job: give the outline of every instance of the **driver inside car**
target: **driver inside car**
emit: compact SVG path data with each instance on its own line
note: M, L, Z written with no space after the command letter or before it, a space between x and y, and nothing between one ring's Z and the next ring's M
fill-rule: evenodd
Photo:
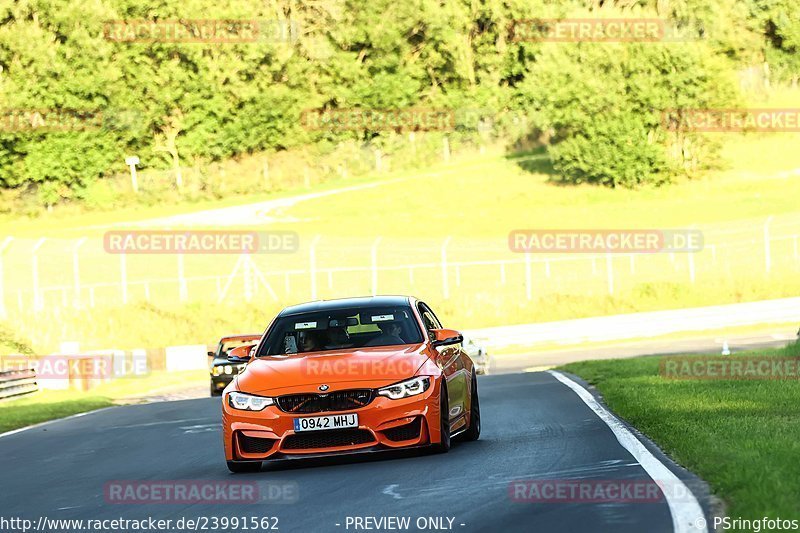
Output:
M400 335L402 329L399 322L393 321L388 322L380 322L377 324L379 329L381 330L381 334L367 342L365 346L384 346L405 344L405 342Z
M353 347L351 346L349 333L345 327L332 327L328 329L328 342L323 348L327 350Z

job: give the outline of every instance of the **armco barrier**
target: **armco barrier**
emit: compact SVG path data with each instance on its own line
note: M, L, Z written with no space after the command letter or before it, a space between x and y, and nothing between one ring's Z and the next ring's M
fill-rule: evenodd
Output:
M35 371L31 369L20 369L16 370L4 371L0 372L0 399L8 398L27 394L38 391Z

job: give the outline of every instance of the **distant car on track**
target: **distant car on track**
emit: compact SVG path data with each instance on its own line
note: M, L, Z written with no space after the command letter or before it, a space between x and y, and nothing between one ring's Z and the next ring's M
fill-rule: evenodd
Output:
M216 350L213 352L208 352L209 359L210 381L210 392L211 396L221 396L223 390L231 381L244 367L244 363L236 364L232 364L228 359L228 353L235 348L246 345L251 345L261 339L261 334L248 334L246 335L236 335L223 337L218 343Z
M475 342L475 340L464 335L463 348L475 364L476 370L478 375L482 375L489 374L491 363L491 359L487 350L482 346Z
M228 468L234 472L257 471L266 460L419 447L429 447L446 453L454 437L475 441L480 436L480 409L475 366L463 349L463 337L455 330L445 329L427 304L406 296L382 296L311 302L286 308L272 321L252 356L249 345L237 348L228 355L232 363L248 362L246 368L224 390L222 413L224 447Z

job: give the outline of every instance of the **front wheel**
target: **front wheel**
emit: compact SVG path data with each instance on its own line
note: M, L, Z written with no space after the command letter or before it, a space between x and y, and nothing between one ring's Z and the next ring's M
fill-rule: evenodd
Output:
M470 413L470 424L468 429L462 435L464 441L474 441L479 439L481 427L480 407L476 376L473 372L471 390Z
M451 438L449 414L449 404L446 386L445 386L443 381L440 391L440 429L441 441L433 447L439 453L445 453L449 451L451 447Z
M244 473L257 472L261 470L262 463L257 461L240 462L234 461L227 461L227 466L229 470L233 473Z

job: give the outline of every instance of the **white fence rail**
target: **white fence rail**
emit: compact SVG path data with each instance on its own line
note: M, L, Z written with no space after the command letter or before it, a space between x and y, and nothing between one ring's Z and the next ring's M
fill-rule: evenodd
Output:
M387 238L366 239L301 236L297 253L240 255L119 255L104 253L101 236L72 239L38 239L6 238L0 245L0 318L16 313L39 312L46 308L79 309L101 305L117 305L136 301L169 302L245 300L294 301L358 294L415 293L427 298L447 300L456 295L473 295L476 302L500 293L521 301L554 294L614 295L623 290L659 283L697 284L723 281L731 282L760 273L765 280L800 274L800 215L704 228L705 249L696 253L630 254L520 254L509 251L505 234L496 238L397 239Z

